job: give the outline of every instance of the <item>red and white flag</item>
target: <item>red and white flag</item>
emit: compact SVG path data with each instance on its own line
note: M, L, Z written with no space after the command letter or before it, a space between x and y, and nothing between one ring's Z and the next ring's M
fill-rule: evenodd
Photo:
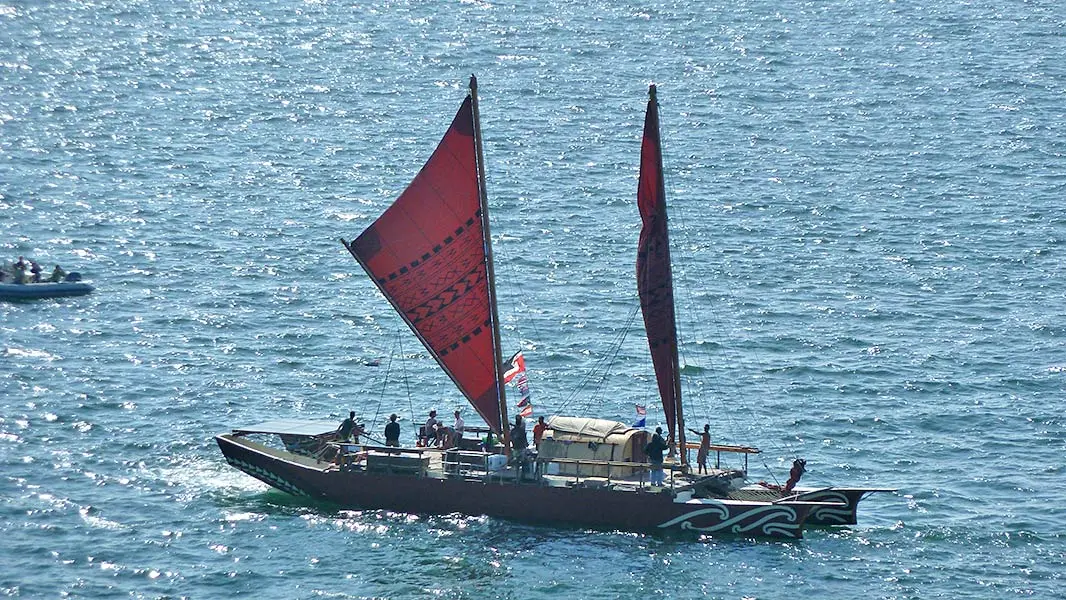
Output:
M633 426L635 428L642 428L646 427L646 406L637 404L635 405L636 409L637 419Z
M525 364L523 355L521 350L510 359L511 368L504 373L504 383L508 383L518 375L525 372Z
M504 383L513 383L520 396L517 406L519 410L519 415L525 418L532 416L533 412L533 407L530 401L530 395L528 381L524 359L521 350L510 359L511 368L504 375Z
M528 395L519 401L517 405L519 409L519 415L525 418L532 416L533 412L533 406L529 400Z

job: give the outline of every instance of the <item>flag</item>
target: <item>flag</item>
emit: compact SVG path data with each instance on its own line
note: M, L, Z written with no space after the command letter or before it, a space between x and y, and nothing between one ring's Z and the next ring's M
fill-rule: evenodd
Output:
M528 399L529 395L528 379L524 373L515 380L515 386L520 395L524 399Z
M524 359L521 350L510 359L511 368L504 375L504 382L513 384L520 396L520 401L516 404L519 409L519 415L525 418L532 416L533 412L533 407L530 401L530 394Z
M509 383L518 375L525 372L525 364L523 355L521 350L510 359L511 368L504 373L504 383Z
M533 412L533 406L529 400L528 395L519 401L517 405L520 410L519 415L525 418L532 416Z
M639 405L635 405L637 415L637 419L633 426L635 428L642 428L646 427L646 406L637 404Z
M528 385L528 380L524 372L519 378L515 380L516 387L521 397L517 404L519 411L519 415L525 418L532 416L533 412L533 407L531 403Z

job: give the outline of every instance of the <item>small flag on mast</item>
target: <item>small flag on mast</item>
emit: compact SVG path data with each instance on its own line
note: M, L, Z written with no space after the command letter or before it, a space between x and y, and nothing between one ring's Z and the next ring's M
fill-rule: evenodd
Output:
M527 397L522 398L518 403L517 406L520 410L519 415L525 418L532 416L533 412L533 407L527 395Z
M510 359L511 368L504 373L504 383L509 383L518 375L525 372L525 364L523 355L521 350Z
M635 428L642 428L646 427L646 406L637 404L635 406L637 415L637 419L633 426Z
M530 401L530 395L528 381L524 359L521 350L510 359L511 368L504 375L504 383L513 383L520 396L520 399L517 404L520 416L527 418L533 415L533 407Z

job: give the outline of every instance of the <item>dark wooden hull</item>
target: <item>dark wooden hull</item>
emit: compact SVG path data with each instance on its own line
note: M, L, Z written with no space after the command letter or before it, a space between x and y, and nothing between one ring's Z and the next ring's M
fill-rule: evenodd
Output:
M827 505L817 507L809 514L806 524L810 526L824 526L853 525L857 523L857 511L859 502L871 493L895 491L890 489L874 488L833 488L814 490L807 492L801 489L796 491L803 492L797 499L813 502L826 503Z
M755 502L720 499L675 499L671 494L631 490L619 491L603 487L553 487L540 484L429 477L405 474L317 468L275 453L265 452L232 435L219 435L216 440L227 461L236 468L276 488L291 494L324 500L350 509L379 509L418 514L449 514L484 515L522 522L644 532L683 531L701 534L794 539L802 537L803 524L812 510L820 505L807 502Z

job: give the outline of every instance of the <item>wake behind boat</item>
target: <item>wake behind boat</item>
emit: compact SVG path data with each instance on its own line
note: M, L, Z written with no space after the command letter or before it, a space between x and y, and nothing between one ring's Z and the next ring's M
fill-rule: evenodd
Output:
M414 513L483 515L528 522L650 532L670 530L763 537L798 538L815 510L855 511L844 499L821 500L811 494L825 490L746 489L747 456L757 449L737 446L715 446L716 454L736 457L744 466L708 468L705 473L693 474L686 453L652 464L648 456L659 453L646 431L609 420L553 415L536 452L511 438L507 414L505 362L502 358L476 85L472 77L469 93L440 144L407 189L371 226L345 245L501 443L481 446L464 439L454 448L401 447L357 444L341 440L333 423L272 420L215 437L229 464L283 491L358 509L382 509ZM653 85L645 124L638 202L644 223L638 248L638 289L670 439L685 447L657 106Z

